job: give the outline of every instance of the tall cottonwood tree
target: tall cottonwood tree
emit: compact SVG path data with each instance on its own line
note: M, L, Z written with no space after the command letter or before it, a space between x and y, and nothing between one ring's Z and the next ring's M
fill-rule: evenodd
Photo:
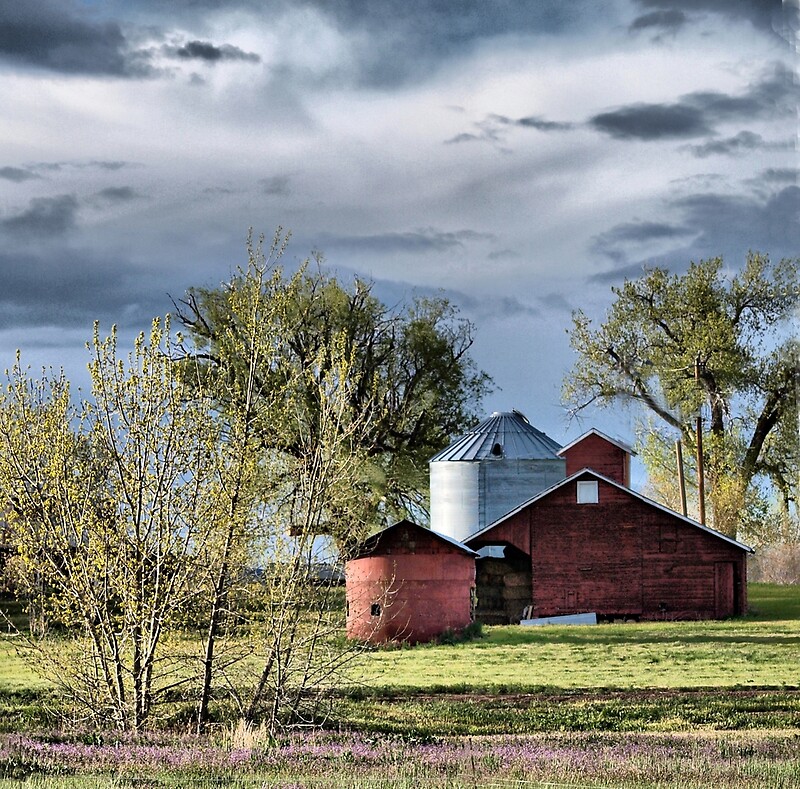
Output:
M198 726L202 729L210 718L210 706L223 674L216 649L232 621L244 623L253 655L263 657L257 676L240 675L229 685L247 721L264 720L273 732L292 722L316 720L320 700L359 647L340 640L344 620L337 580L349 548L370 531L371 499L367 492L374 465L364 447L369 445L369 434L386 407L376 389L376 377L365 380L352 339L343 328L327 330L323 342L298 359L287 356L286 339L298 331L298 305L304 303L308 281L303 272L287 279L278 264L288 239L279 230L267 248L263 238L248 238L248 266L238 269L224 290L224 319L216 320L213 347L201 340L197 349L187 347L179 365L185 380L203 391L212 390L222 431L220 501L229 514L220 549L207 560L209 593ZM261 584L248 583L249 605L241 605L241 555L251 555L260 565ZM322 547L319 536L330 538Z
M305 451L304 429L313 441L324 403L320 382L333 367L336 343L341 341L349 356L349 374L354 384L347 391L349 413L367 419L359 439L359 449L368 460L359 489L376 525L405 514L416 518L427 510L427 460L457 434L476 421L481 400L491 386L487 375L477 369L470 355L474 329L445 298L419 299L396 308L387 307L373 294L371 285L357 278L349 288L306 262L298 274L265 283L264 300L280 300L286 307L261 324L264 337L276 345L259 366L253 380L254 397L270 399L274 391L290 391L296 409L291 418L260 421L255 425L264 447L298 459ZM218 289L192 288L176 306L177 315L196 343L194 348L187 348L187 358L198 363L204 383L217 392L223 408L237 406L230 393L242 391L241 381L248 375L247 352L252 340L236 315L233 300L244 284L241 272Z
M727 274L719 257L694 263L681 276L657 267L613 290L615 300L599 327L580 311L574 314L570 341L578 357L564 384L564 397L574 415L593 404L606 406L621 402L640 406L652 419L651 436L670 447L675 437L681 437L690 453L696 451L696 416L703 415L705 457L716 528L733 535L747 525L748 502L758 499L759 485L773 485L785 507L796 506L798 463L797 440L798 342L791 335L789 320L800 302L797 261L785 260L772 264L766 255L749 254L742 270L734 275Z

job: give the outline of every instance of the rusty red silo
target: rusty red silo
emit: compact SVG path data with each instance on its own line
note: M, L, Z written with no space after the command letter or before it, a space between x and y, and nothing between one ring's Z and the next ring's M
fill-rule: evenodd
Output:
M388 641L423 642L433 640L447 630L458 631L473 622L475 599L475 553L460 542L408 521L404 520L368 538L346 564L347 637L381 644Z

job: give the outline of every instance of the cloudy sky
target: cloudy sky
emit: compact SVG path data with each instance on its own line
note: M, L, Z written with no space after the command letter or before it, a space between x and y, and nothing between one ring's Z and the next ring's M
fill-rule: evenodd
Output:
M722 255L733 270L751 248L778 258L800 254L800 191L797 180L797 0L738 0L169 0L0 0L0 361L9 366L18 347L29 364L62 366L82 385L92 320L118 324L129 338L192 285L217 285L242 261L248 226L271 235L278 224L292 231L289 264L317 249L346 280L356 273L374 280L378 294L391 303L442 289L477 326L475 357L498 385L485 410L517 408L562 444L590 425L567 425L558 390L572 360L566 332L575 307L600 316L612 300L610 288L651 264L680 271L693 259ZM615 417L600 413L591 423L607 429Z

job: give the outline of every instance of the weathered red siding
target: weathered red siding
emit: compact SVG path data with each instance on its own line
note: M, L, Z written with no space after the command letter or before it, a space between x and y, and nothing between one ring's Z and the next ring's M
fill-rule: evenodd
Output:
M630 455L620 447L608 441L596 434L590 433L563 452L566 462L566 477L570 476L585 468L589 468L627 487L630 483Z
M475 560L473 555L442 539L423 527L408 523L391 528L369 554L346 562L347 637L379 643L396 640L414 643L432 640L448 629L460 630L472 622L475 581Z
M482 545L510 543L529 555L531 564L531 599L534 617L594 611L600 616L651 619L719 618L746 612L746 551L681 519L674 515L602 480L598 480L598 504L577 504L576 479L544 496L468 544L475 549Z

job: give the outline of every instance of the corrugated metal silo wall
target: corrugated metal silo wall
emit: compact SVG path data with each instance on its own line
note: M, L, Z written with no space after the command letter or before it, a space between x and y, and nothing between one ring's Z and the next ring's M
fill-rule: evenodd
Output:
M431 528L435 531L455 539L461 541L479 529L480 461L440 461L429 463L430 481Z
M565 478L566 474L566 461L560 457L551 459L525 459L515 460L501 459L484 461L480 464L479 487L479 503L478 528L484 528L537 494Z

